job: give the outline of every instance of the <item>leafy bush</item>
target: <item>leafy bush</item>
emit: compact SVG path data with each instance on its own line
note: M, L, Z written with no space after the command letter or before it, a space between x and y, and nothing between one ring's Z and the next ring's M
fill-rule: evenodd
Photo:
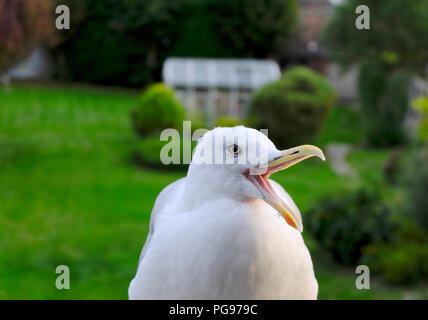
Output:
M137 133L141 136L158 133L163 129L170 128L181 129L186 114L184 109L179 102L175 99L173 91L163 84L159 83L151 86L145 91L142 94L139 99L137 108L132 113L132 118L133 126Z
M395 160L397 168L393 171L398 171L403 175L397 181L402 183L403 191L403 200L401 204L395 208L392 218L396 226L391 242L378 244L373 244L363 249L363 257L360 262L366 264L375 272L379 273L389 282L395 284L410 284L415 282L428 280L428 203L426 195L428 194L428 145L419 150L419 147L402 149L401 153L400 160Z
M375 272L382 274L386 281L395 284L406 284L413 283L420 280L424 281L428 280L428 247L427 243L424 244L408 242L398 244L394 243L390 244L373 245L368 247L364 250L364 257L361 261L370 267Z
M409 77L403 74L397 72L392 74L381 66L365 64L361 66L359 75L358 84L359 94L366 141L368 145L379 147L397 145L402 143L405 139L405 135L403 127L403 123L408 106L408 95Z
M182 0L182 6L183 16L180 20L177 26L177 36L170 49L169 56L188 57L215 57L219 58L224 57L242 57L233 47L226 44L219 33L217 28L213 22L216 18L209 6L212 0Z
M58 72L61 77L77 81L111 85L129 86L140 87L160 78L160 71L164 60L168 55L168 50L173 42L177 35L177 24L181 17L181 0L174 1L162 0L138 0L128 1L106 0L99 1L89 0L83 0L86 8L85 15L78 26L72 26L73 36L67 39L56 51L59 60L64 62Z
M397 181L400 176L403 163L401 162L403 162L402 158L403 158L404 149L400 147L396 148L388 158L384 165L382 169L384 178L387 183L391 185L397 183Z
M365 64L383 66L393 70L405 70L411 73L423 74L428 60L428 13L428 2L424 0L415 0L411 1L395 0L382 1L374 0L347 0L336 6L333 15L325 29L322 39L330 58L345 67L349 67L358 64ZM356 17L355 10L360 5L367 5L370 9L370 16L371 30L360 30L355 27L355 21Z
M245 56L266 57L278 45L278 41L286 37L290 36L297 23L297 4L295 0L208 0L210 13L213 17L214 25L225 42L226 46L231 48L241 56Z
M363 249L363 257L360 262L369 266L372 271L380 274L389 282L393 284L410 284L419 281L424 281L428 280L428 234L420 224L408 217L401 210L393 217L397 227L394 233L391 243L372 244Z
M257 119L257 127L269 129L269 136L278 146L285 147L290 147L299 144L306 143L310 143L318 132L326 116L335 103L335 95L331 86L322 76L306 67L294 67L285 72L282 79L266 85L255 92L250 103L250 117Z
M405 174L405 190L407 194L406 204L405 205L404 212L428 232L428 157L428 144L426 143L420 151L415 154L407 167L407 171Z
M347 264L355 264L360 258L364 247L374 243L379 243L390 238L393 231L393 227L389 221L390 211L382 202L381 198L377 193L361 189L356 191L347 193L340 195L332 195L320 200L317 206L313 208L306 213L307 221L305 224L306 228L319 242L321 246L331 253L336 261Z
M327 49L330 59L340 64L345 69L355 65L360 65L359 88L359 95L361 102L362 115L366 124L365 129L366 141L373 146L385 146L401 144L404 140L405 136L402 128L408 106L407 98L407 90L409 77L414 74L423 75L428 57L428 23L428 1L424 0L405 1L399 0L380 1L376 0L348 0L335 7L334 13L325 30L323 37L323 44ZM370 30L362 31L355 27L355 9L360 5L367 5L370 9L370 21L372 25Z
M414 109L421 111L423 114L423 118L420 124L419 131L419 135L422 140L427 141L428 141L428 93L427 91L427 96L423 97L421 97L415 100L412 105L413 105Z
M111 85L140 87L149 83L160 80L162 64L168 56L240 57L245 56L267 56L282 38L288 36L296 23L297 7L295 0L239 0L235 1L217 0L133 0L129 1L107 0L73 0L85 6L85 14L78 24L73 24L71 36L55 51L59 68L57 76L70 80ZM45 0L37 0L38 3Z
M243 125L243 121L237 118L224 116L216 119L216 123L215 126L218 127L233 127L241 125Z

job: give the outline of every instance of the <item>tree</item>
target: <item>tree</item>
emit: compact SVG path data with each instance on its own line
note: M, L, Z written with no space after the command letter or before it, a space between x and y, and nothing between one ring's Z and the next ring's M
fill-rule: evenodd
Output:
M85 16L77 27L71 28L73 33L56 51L60 63L59 76L66 79L111 85L135 86L140 87L160 79L162 64L167 56L239 57L248 56L266 57L271 53L278 40L289 35L296 21L296 0L239 0L233 1L215 0L82 0L85 4Z
M85 0L85 15L71 37L66 40L57 50L58 56L62 56L65 64L60 76L66 76L72 80L110 85L141 86L159 78L162 63L177 33L176 26L180 16L180 1L158 0L136 0L128 1L106 0Z
M34 49L36 45L45 40L53 33L54 29L52 2L48 0L2 0L0 3L0 71L6 69L30 53Z
M235 57L239 56L232 47L228 46L223 40L214 23L215 17L212 13L209 7L211 0L183 0L182 3L183 16L180 20L177 26L178 33L177 37L172 45L169 55L183 57L216 57L220 58L225 57Z
M266 57L275 47L280 39L290 36L296 25L297 21L297 5L295 0L210 0L210 8L216 28L227 45L232 47L236 52L243 56Z
M366 126L366 139L369 144L377 146L400 144L404 139L402 125L407 108L407 89L411 74L422 74L427 66L428 58L428 6L427 0L390 0L386 1L370 0L349 0L337 6L332 18L325 30L323 37L323 43L327 47L330 58L346 69L352 65L356 64L360 65L359 82L359 91L360 101ZM366 5L370 10L370 29L360 30L356 27L355 22L359 15L355 9L360 5Z

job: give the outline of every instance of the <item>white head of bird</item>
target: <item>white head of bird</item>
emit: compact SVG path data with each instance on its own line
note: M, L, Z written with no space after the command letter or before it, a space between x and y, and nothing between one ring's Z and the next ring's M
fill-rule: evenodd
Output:
M189 167L186 186L186 198L187 209L194 209L204 202L214 200L218 198L232 198L236 200L246 201L255 198L261 198L277 210L284 218L289 225L302 232L303 228L300 214L285 202L270 183L269 176L277 171L285 169L306 159L315 156L325 161L324 153L317 147L310 145L303 145L285 150L279 151L270 139L260 131L242 126L230 128L216 128L208 132L200 139L193 155L192 162Z

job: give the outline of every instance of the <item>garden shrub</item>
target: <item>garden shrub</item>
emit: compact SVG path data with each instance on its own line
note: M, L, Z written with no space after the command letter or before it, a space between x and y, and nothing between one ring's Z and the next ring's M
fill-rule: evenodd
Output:
M215 57L219 58L226 57L242 57L234 48L226 43L221 36L218 29L214 23L216 16L209 6L212 0L181 0L181 8L183 15L176 27L177 29L177 36L170 49L168 55L179 57L206 57L210 58Z
M72 27L63 43L54 52L58 65L57 76L67 80L110 85L140 87L161 79L162 64L169 56L202 57L266 57L278 48L279 42L291 35L297 21L297 6L295 0L239 0L235 1L217 0L131 0L127 1L109 0L67 0L77 4L73 7L83 7L84 16L75 23L76 10L72 7ZM47 2L41 0L36 3Z
M405 206L403 209L405 213L428 232L428 143L426 143L419 151L415 153L407 166L407 169L404 175L404 186L407 197L406 198Z
M320 200L317 205L306 213L305 228L315 237L322 247L332 254L333 258L338 262L346 264L352 264L357 263L361 256L364 247L374 243L380 243L389 239L392 234L394 229L389 220L390 212L389 208L384 205L378 193L364 189L360 189L355 191L342 194L331 195Z
M423 113L423 117L420 124L419 129L419 136L422 140L427 141L428 141L428 90L427 92L427 96L423 97L421 97L415 100L412 105L414 109L421 111Z
M163 84L159 83L151 86L140 95L137 106L132 113L132 120L133 126L137 133L142 136L158 133L167 128L173 128L181 130L186 113L179 101L175 98L172 90Z
M72 25L71 30L73 34L54 51L58 61L58 76L70 80L108 85L140 87L160 79L162 65L178 33L177 26L182 16L181 0L172 1L164 0L136 0L128 1L106 0L82 0L78 3L84 5L84 15L78 25ZM72 18L76 12L72 10Z
M243 121L237 118L227 116L223 116L216 119L215 127L233 127L245 124L243 122Z
M389 243L376 244L370 245L363 249L363 257L360 262L369 266L372 271L381 275L389 282L393 284L411 284L420 281L424 281L428 280L428 235L426 231L418 222L403 214L402 210L398 210L393 218L396 222L397 227L394 233L392 241Z
M324 29L321 41L330 59L338 63L345 68L368 63L372 65L383 65L395 70L401 70L413 74L423 75L428 57L428 11L428 2L424 0L415 0L411 1L395 0L382 1L376 0L346 0L335 6L332 15ZM372 25L370 31L364 32L355 26L356 8L361 5L366 5L370 10L370 21Z
M211 14L215 30L218 32L226 47L236 52L237 57L247 56L256 57L265 57L276 50L280 41L291 36L297 25L298 13L298 7L295 0L208 0L209 5L208 9Z
M410 217L403 215L402 211L399 212L396 212L393 218L397 226L397 229L394 236L396 242L407 242L428 243L428 234L422 225Z
M428 34L428 1L424 0L405 1L401 0L380 1L376 0L347 0L334 7L333 15L325 27L322 37L322 43L330 60L336 62L345 70L355 66L360 66L359 85L359 94L362 115L365 123L365 137L368 144L375 147L396 145L404 143L406 137L403 125L408 104L407 99L407 91L409 80L413 75L424 76L426 64L428 57ZM376 26L368 32L363 32L355 27L355 8L364 5L370 8L370 21L375 21Z
M400 205L395 208L392 218L396 226L391 242L370 245L363 249L363 257L360 262L369 266L371 270L382 275L387 281L393 284L411 284L416 282L428 280L428 202L427 198L428 190L428 146L421 147L417 145L415 149L408 147L402 150L402 158L397 169L401 175L400 179L395 179L400 182L403 190L403 200Z
M409 77L399 73L391 73L382 66L372 65L367 64L360 67L358 86L360 102L365 134L366 143L371 146L379 147L397 145L403 143L406 137L404 132L403 123L408 106L408 95Z
M402 243L394 243L368 246L364 251L364 257L361 262L369 266L372 271L378 273L382 274L385 280L393 284L410 284L419 281L424 281L428 280L428 246L427 242L423 243L407 242Z
M335 102L335 94L330 84L326 81L324 77L306 67L293 67L284 73L283 77L279 80L266 85L255 92L250 102L250 118L257 119L257 128L269 129L269 137L279 146L283 148L305 143L309 143L313 141L329 111L333 106Z
M397 181L401 173L403 159L404 149L401 147L397 147L391 154L385 163L382 170L383 171L383 175L387 184L391 185L397 183Z

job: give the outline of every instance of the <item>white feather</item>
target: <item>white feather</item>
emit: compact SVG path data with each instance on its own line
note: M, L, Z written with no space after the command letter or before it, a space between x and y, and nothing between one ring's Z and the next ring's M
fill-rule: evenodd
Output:
M299 232L287 224L277 211L257 196L257 189L239 175L232 174L238 169L228 166L222 166L214 168L190 165L188 177L179 180L166 187L157 198L151 215L150 230L141 254L137 272L129 287L129 299L316 299L318 288L310 255ZM289 205L298 211L297 207L286 191L276 182L271 181L275 189ZM237 134L226 129L226 134ZM273 144L269 140L268 147L272 148ZM239 130L249 130L241 126Z

